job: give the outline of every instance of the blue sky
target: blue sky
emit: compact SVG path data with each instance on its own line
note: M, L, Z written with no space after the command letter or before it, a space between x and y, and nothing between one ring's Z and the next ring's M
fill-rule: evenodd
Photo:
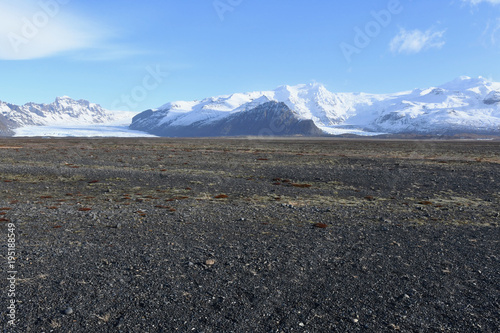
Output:
M143 1L123 0L0 0L0 100L22 105L29 101L50 103L58 96L67 95L76 99L87 99L106 108L139 111L176 100L190 100L229 93L273 89L280 85L321 82L332 92L359 92L386 93L439 85L462 75L481 76L500 81L500 0L356 0L348 1L306 0L147 0Z

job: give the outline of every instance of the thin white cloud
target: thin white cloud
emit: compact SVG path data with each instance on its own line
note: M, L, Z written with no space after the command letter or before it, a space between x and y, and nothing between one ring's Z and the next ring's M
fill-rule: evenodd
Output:
M414 54L432 48L441 48L445 44L444 37L445 30L439 31L434 31L430 29L425 32L417 29L413 30L408 30L401 28L398 34L390 41L390 48L391 52L396 53Z
M500 43L500 17L495 20L489 20L487 23L485 30L483 32L482 37L482 41L485 47L492 46L498 46Z
M57 55L64 52L97 47L105 41L110 35L106 30L92 22L71 13L68 5L64 4L69 1L54 0L36 1L32 0L18 1L8 1L0 0L0 60L21 60L42 58Z
M477 5L484 2L485 3L489 3L493 5L498 5L500 4L500 0L461 0L464 2L468 3L472 5Z

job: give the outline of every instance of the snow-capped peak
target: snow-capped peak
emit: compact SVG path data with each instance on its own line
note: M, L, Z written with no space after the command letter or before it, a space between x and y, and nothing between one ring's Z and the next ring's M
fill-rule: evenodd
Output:
M485 92L488 90L488 92L496 89L500 89L500 83L494 82L485 78L481 76L476 78L472 78L467 76L461 76L453 80L438 87L450 91L459 91L474 90L478 91L481 90Z

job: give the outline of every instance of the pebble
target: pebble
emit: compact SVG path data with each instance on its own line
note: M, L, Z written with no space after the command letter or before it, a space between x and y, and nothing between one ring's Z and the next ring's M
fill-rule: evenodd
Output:
M393 329L394 330L399 330L400 328L400 327L392 323L390 325L389 323L389 328Z
M63 314L65 315L69 315L73 314L74 311L73 310L71 307L67 307L67 308L63 310Z
M124 322L124 318L122 317L121 316L117 322L116 321L115 327L117 328L121 328L123 326Z
M207 259L205 262L205 263L207 266L211 266L215 264L216 263L215 259Z

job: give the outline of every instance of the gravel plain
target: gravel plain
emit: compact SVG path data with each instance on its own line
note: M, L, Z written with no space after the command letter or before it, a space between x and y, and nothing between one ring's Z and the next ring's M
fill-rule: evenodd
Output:
M10 138L0 140L0 223L2 238L2 332L418 332L498 332L500 328L500 141L447 141L308 139L40 139ZM16 262L8 269L8 225L15 226ZM8 297L8 270L16 269L15 297ZM7 307L14 298L16 327L9 325Z

